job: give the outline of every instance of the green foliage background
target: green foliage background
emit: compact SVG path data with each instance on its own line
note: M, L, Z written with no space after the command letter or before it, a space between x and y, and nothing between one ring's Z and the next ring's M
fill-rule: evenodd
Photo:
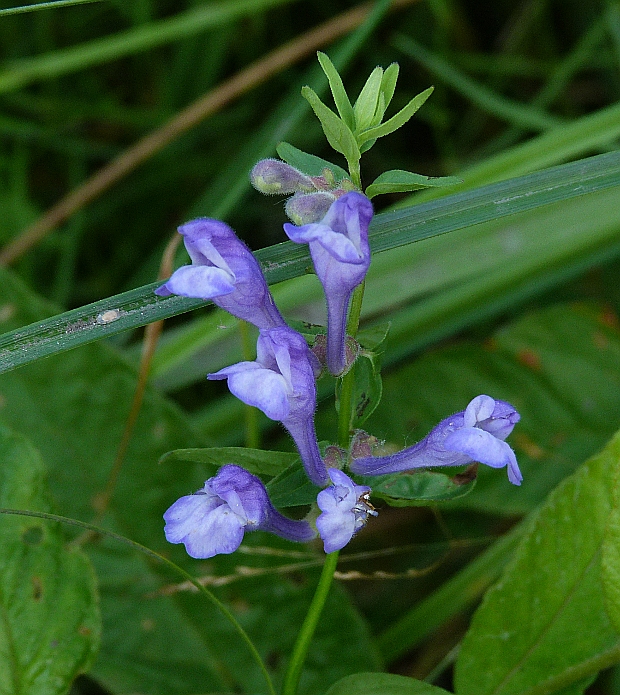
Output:
M620 403L620 154L620 2L413 0L393 8L380 1L362 26L337 24L351 2L106 0L0 16L0 245L7 246L74 188L206 94L289 40L300 39L322 22L335 21L341 34L318 46L336 62L350 94L356 95L374 66L400 62L392 113L433 83L434 95L404 128L378 142L361 160L365 185L387 169L407 169L428 176L458 176L463 183L408 196L378 195L371 239L375 251L362 314L362 334L374 346L392 324L381 349L382 383L373 363L360 367L375 407L362 426L396 449L420 439L434 424L482 392L514 403L523 418L511 438L525 477L521 489L511 487L501 471L483 470L469 494L429 508L419 488L407 491L415 506L392 508L378 495L379 516L348 546L339 564L343 581L334 587L302 677L300 693L417 694L620 693L618 494ZM259 533L247 537L242 553L198 563L164 542L161 514L177 497L199 488L215 468L208 459L164 453L178 449L243 446L246 416L241 405L203 375L241 358L245 346L236 321L195 301L154 299L152 291L164 249L176 226L196 215L224 217L259 255L283 313L290 321L322 323L322 294L303 250L283 243L283 202L252 191L247 171L282 140L344 166L330 150L300 90L307 83L330 104L313 48L169 142L52 229L0 272L0 485L3 507L49 512L101 525L164 554L193 574L224 578L214 590L248 631L278 685L320 570L320 547L298 548ZM0 693L201 693L264 692L261 676L235 632L202 596L174 589L179 577L131 547L36 519L0 517ZM106 514L98 517L136 388L143 324L170 316L152 363L149 386ZM333 384L323 380L317 423L319 439L335 441ZM280 431L259 414L263 448L293 450ZM96 318L107 309L119 310L119 320L108 324Z

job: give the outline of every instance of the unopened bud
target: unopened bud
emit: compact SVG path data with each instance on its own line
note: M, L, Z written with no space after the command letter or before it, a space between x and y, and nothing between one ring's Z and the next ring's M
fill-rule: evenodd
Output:
M306 194L297 194L287 200L285 206L285 211L287 215L295 225L300 226L317 222L323 219L332 204L337 199L332 194L325 192L317 192Z
M286 195L296 193L311 192L316 190L311 178L284 162L276 159L265 159L258 162L251 171L250 178L252 185L260 192L269 195L281 194Z

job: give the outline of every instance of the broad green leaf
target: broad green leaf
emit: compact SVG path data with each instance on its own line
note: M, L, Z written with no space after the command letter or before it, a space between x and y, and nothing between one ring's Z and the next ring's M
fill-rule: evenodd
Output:
M31 693L38 695L62 695L67 692L76 676L88 670L96 654L100 640L101 622L94 572L85 554L78 547L68 548L58 526L38 518L1 514L0 519L0 603L2 614L0 622L0 692L4 695ZM0 507L49 512L50 504L45 470L39 454L25 438L0 425Z
M322 176L324 169L328 169L332 171L336 180L339 181L349 176L345 170L338 166L328 161L316 156L303 151L286 142L280 142L276 149L279 156L286 162L309 176Z
M318 50L317 57L322 68L328 80L331 92L340 117L352 131L355 126L355 121L353 108L347 94L341 77L331 60L325 53Z
M297 454L278 451L270 451L239 447L220 447L218 448L204 448L178 449L167 453L161 458L160 463L169 465L178 462L187 462L207 464L206 473L207 477L214 475L218 467L229 464L241 466L253 474L260 475L275 476L282 472L299 458Z
M306 86L302 90L302 96L306 98L320 122L327 139L332 148L344 155L348 163L355 163L359 161L360 155L358 144L355 137L350 129L330 108L325 105L311 88Z
M448 691L415 679L393 674L379 673L358 673L342 679L330 687L325 695L449 695Z
M456 666L455 682L458 695L505 695L526 693L536 688L536 692L556 692L620 660L620 636L611 623L605 609L601 573L601 551L606 529L613 506L613 494L620 453L620 433L601 452L590 459L551 493L517 550L511 563L500 580L486 595L463 642Z
M471 492L476 482L475 477L467 477L463 479L455 479L443 473L432 471L418 471L385 476L368 476L364 478L365 483L372 487L372 495L385 500L390 506L397 507L427 505L433 502L445 502L461 497Z
M620 492L618 483L620 479L620 457L615 462L616 476L612 502L613 506L608 522L603 544L602 573L607 612L616 630L620 633Z
M359 134L369 127L372 123L378 108L378 102L383 75L383 71L381 67L376 67L372 72L361 91L353 107L355 118L355 135Z
M383 173L372 182L367 188L365 192L366 196L370 198L380 194L418 190L423 188L455 185L462 182L458 177L430 177L402 170L392 170Z
M403 126L421 107L433 92L434 87L430 87L415 97L399 112L382 124L368 129L356 136L360 145L368 140L375 139L388 135Z

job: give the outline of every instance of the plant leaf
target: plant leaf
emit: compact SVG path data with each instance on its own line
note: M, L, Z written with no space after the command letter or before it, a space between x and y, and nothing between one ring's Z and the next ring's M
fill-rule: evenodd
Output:
M353 108L355 116L355 135L361 133L371 125L377 111L378 103L383 75L383 71L381 67L376 67L369 76L356 101Z
M323 103L315 92L310 87L306 86L302 88L302 96L306 98L320 122L327 139L332 148L344 155L348 162L355 163L359 161L360 153L357 141L349 127L328 107Z
M296 454L278 451L270 451L240 447L216 447L214 448L202 448L178 449L167 453L160 459L160 463L172 463L179 461L207 464L213 470L206 475L214 475L217 468L224 465L231 464L241 466L250 472L256 475L276 476L284 470L300 457Z
M94 573L87 557L77 548L68 549L57 526L41 519L24 516L12 516L1 514L0 519L0 601L3 616L0 625L0 689L3 694L36 693L40 695L65 695L77 675L86 671L94 659L99 645L101 624ZM0 506L4 508L50 511L45 469L39 454L27 440L0 425Z
M446 690L415 679L393 674L379 673L358 673L339 680L329 688L325 695L450 695Z
M325 168L330 169L334 175L337 182L344 178L348 178L348 173L340 167L328 161L316 156L303 151L286 142L280 142L276 149L278 154L285 162L309 176L321 176Z
M346 91L341 77L331 60L325 53L318 51L317 56L322 69L328 80L331 92L339 114L346 125L353 131L355 123L354 111Z
M440 502L453 500L468 494L474 487L476 481L475 477L462 483L456 482L449 476L443 473L432 471L415 471L415 472L384 476L364 476L365 483L372 487L372 495L385 500L392 507L419 506L426 506L431 502Z
M374 180L367 188L365 192L366 196L370 198L380 194L410 191L418 190L424 188L456 185L463 182L457 177L430 177L402 170L391 170L383 173Z
M375 139L388 135L403 126L421 107L433 92L434 87L430 87L415 97L400 111L383 124L369 128L356 136L360 145L368 140Z
M532 691L552 693L567 687L620 660L620 636L611 623L605 610L601 573L601 548L612 509L612 496L620 452L620 432L601 452L590 459L552 493L542 507L531 529L517 549L513 560L498 583L486 595L463 642L456 666L455 681L458 695L514 695Z

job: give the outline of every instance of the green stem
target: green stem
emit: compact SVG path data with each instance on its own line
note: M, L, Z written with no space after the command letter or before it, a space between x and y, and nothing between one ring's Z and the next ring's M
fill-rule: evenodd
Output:
M245 437L247 448L256 449L260 449L260 431L258 411L254 406L244 405ZM252 361L255 357L255 341L252 337L249 323L241 320L239 326L242 345L242 351L243 359L247 361Z
M283 683L282 695L296 695L299 682L310 644L327 598L337 564L339 551L327 555L316 591L298 636Z
M341 448L348 449L352 417L354 388L355 386L355 376L354 367L352 366L341 379L341 387L338 402L339 406L338 417L338 443ZM354 291L353 294L347 327L347 335L356 336L359 324L365 284L363 281Z

